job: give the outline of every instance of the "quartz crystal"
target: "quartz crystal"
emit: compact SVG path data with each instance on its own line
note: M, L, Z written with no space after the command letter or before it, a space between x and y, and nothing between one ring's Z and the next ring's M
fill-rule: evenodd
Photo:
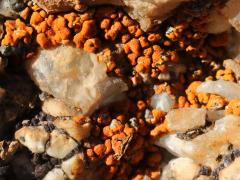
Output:
M34 58L28 66L28 71L31 77L41 90L46 92L61 100L69 106L78 108L80 113L87 114L91 113L103 103L110 100L113 97L115 97L128 89L126 84L122 80L118 78L111 78L107 76L105 64L98 62L97 54L91 54L79 49L73 47L69 45L65 46L63 45L53 49L44 50L40 50L40 51L37 57Z

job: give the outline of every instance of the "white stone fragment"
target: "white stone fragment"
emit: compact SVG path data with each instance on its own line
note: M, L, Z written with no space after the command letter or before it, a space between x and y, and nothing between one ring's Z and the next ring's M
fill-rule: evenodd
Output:
M213 110L208 110L207 113L207 120L212 122L216 122L215 121L220 119L224 117L225 115L225 111L223 110L217 110L211 111Z
M62 159L69 154L72 150L78 146L78 145L73 139L69 137L65 134L61 133L57 130L55 130L51 132L50 136L50 140L47 148L46 149L46 153L50 156L55 158Z
M229 166L225 168L221 171L220 170L219 176L219 180L240 180L240 158L236 158L233 163L229 165Z
M192 160L188 158L178 158L170 161L167 166L163 169L162 175L160 179L161 180L172 180L170 179L179 180L192 180L198 173L201 167Z
M216 168L217 164L216 158L221 154L226 154L228 151L228 147L231 143L235 149L240 148L240 133L239 129L240 125L240 116L229 115L215 122L214 128L210 130L206 133L198 136L190 141L186 141L178 138L176 134L168 135L164 137L157 140L156 144L165 148L175 155L181 157L187 157L192 159L196 162L204 165L209 166L212 168Z
M228 60L224 60L223 64L226 69L231 69L234 73L237 81L239 82L240 80L240 65L237 61L229 59Z
M25 146L33 153L42 153L45 151L45 147L46 143L49 139L49 135L45 130L43 127L34 127L28 126L30 127L24 127L15 132L15 137L18 141L19 140L20 143Z
M188 130L197 128L205 125L206 115L206 111L205 109L191 108L181 108L179 109L174 109L169 112L166 116L166 121L169 129L170 129L173 131L180 132L184 132Z
M71 46L66 44L66 46L62 45L57 47L53 49L44 50L40 50L39 54L32 60L28 66L28 71L31 77L41 90L46 92L61 100L68 105L74 107L79 108L83 114L90 114L103 103L105 99L110 100L108 99L121 93L129 88L127 86L120 78L111 78L107 76L106 71L106 67L104 63L98 62L98 58L96 54L92 54Z
M62 101L55 98L51 98L44 100L44 101L42 105L42 109L45 113L55 117L69 116L73 116L79 114L79 115L82 114L75 109L75 108L70 107L64 103Z
M62 169L69 178L70 179L78 179L80 174L84 171L85 166L84 163L83 154L80 153L75 155L69 159L63 162L61 166Z
M55 168L53 169L47 173L45 177L44 176L43 180L65 180L64 173L60 168Z
M168 94L168 93L164 92L160 94L156 94L151 97L151 106L152 108L162 110L160 111L166 112L170 111L173 107L175 103L174 99Z
M201 83L201 85L197 88L197 92L200 93L204 92L205 93L210 93L219 95L226 98L227 100L238 99L240 98L240 85L236 83L228 81L222 80L218 80L216 81L208 81Z
M53 121L53 123L57 128L65 130L71 137L78 141L80 141L86 138L90 135L91 127L92 127L90 123L86 123L82 125L77 123L71 119L69 120L65 120L57 119Z

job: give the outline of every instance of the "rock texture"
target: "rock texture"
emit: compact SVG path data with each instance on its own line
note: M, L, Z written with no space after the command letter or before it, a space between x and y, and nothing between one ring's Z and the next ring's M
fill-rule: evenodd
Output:
M192 160L188 158L178 158L170 161L167 166L163 169L162 175L160 179L161 180L168 180L172 179L177 180L191 180L196 176L197 176L200 169L200 166L197 164Z
M239 129L240 123L240 116L228 115L221 119L216 122L214 127L204 134L198 136L190 141L186 141L178 138L176 134L169 135L163 138L160 138L156 143L156 144L166 148L171 152L176 155L180 157L188 157L192 159L196 162L210 167L214 168L218 165L217 158L220 154L224 154L228 152L228 148L230 144L235 148L240 148L240 139L239 141L240 133Z
M101 105L104 101L108 101L113 97L120 94L128 89L126 84L122 80L118 78L109 78L106 73L106 69L105 64L98 62L97 55L88 53L82 50L75 48L71 46L60 46L54 49L45 50L41 50L38 55L31 63L28 67L28 71L31 77L41 90L46 92L61 100L69 106L74 107L79 110L77 114L90 114Z
M175 103L175 101L168 93L164 92L160 94L156 94L151 97L151 107L155 109L158 109L164 112L166 112L170 111L173 107Z

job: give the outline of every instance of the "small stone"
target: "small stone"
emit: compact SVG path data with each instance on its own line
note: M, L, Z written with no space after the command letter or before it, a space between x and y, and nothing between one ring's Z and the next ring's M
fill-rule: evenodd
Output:
M46 153L50 156L55 158L62 159L66 156L74 149L79 145L73 140L73 139L69 137L65 134L63 134L56 130L54 130L50 135L50 139L48 147L46 149Z
M47 173L47 175L42 179L45 180L65 180L64 173L60 168L54 168L54 169Z
M170 161L166 167L164 168L162 173L161 180L168 180L172 179L177 180L191 180L196 176L197 176L200 169L200 166L197 164L192 160L188 158L178 158Z
M210 93L219 95L227 99L228 100L239 99L240 97L240 85L236 83L228 81L222 80L218 80L216 81L208 81L201 83L199 87L197 88L197 92L200 93Z
M71 119L70 120L66 120L56 119L53 123L57 128L65 130L69 135L77 141L80 141L88 137L90 134L91 127L92 127L90 123L86 123L82 125L77 123Z
M170 111L173 107L175 103L174 99L168 94L168 93L164 92L160 94L156 94L151 97L151 106L152 108L162 110L160 111L166 112Z
M24 127L15 132L15 137L18 141L19 140L20 143L25 146L33 153L42 153L45 151L45 147L46 143L49 139L49 134L45 131L43 127L39 127L27 126L29 127Z
M66 46L62 45L52 49L45 50L41 50L36 58L30 61L30 64L27 66L29 74L40 89L52 95L60 100L70 107L79 109L76 115L83 114L90 114L96 110L101 105L105 103L105 101L109 102L113 98L119 95L128 89L127 85L119 78L111 78L107 76L105 64L98 62L98 56L95 54L88 53L80 49L68 45Z
M206 115L206 111L205 109L189 108L181 108L179 109L175 109L170 111L166 116L166 121L169 129L170 129L173 131L180 132L184 132L188 130L194 129L205 125Z

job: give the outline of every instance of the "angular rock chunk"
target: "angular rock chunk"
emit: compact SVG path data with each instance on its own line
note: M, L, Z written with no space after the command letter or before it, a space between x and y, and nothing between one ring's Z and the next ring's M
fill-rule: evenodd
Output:
M55 119L53 123L57 128L65 130L71 137L78 141L80 141L88 137L90 134L91 127L92 127L90 123L86 123L82 125L81 125L70 119L71 120L67 120Z
M46 149L46 153L50 156L55 158L62 159L69 154L72 150L78 146L78 144L72 139L66 135L56 130L53 130L50 135L50 139L48 147Z
M228 100L239 99L240 97L240 85L236 83L228 81L222 80L219 80L215 81L210 81L204 82L197 88L197 92L200 93L204 92L205 93L210 93L219 95L226 98Z
M160 94L156 94L151 97L151 104L152 108L159 109L164 112L166 112L170 111L173 107L175 102L173 98L172 100L172 96L171 98L169 94L168 96L168 93L164 92Z
M177 180L192 180L198 173L201 167L192 160L188 158L178 158L170 161L167 166L163 169L162 175L160 179L163 180L168 180L172 179Z
M196 162L203 165L209 166L213 169L216 168L217 164L216 158L221 154L227 154L229 145L232 144L235 149L240 148L240 133L239 129L240 123L240 116L228 115L221 119L216 122L214 128L210 130L206 133L198 136L190 141L181 140L174 134L161 138L155 143L167 149L172 153L180 157L188 157L192 159Z
M206 112L207 113L205 109L189 108L182 108L178 109L175 109L170 111L166 116L166 120L168 127L169 128L174 131L179 132L184 132L188 130L194 129L205 125L206 116Z
M20 143L27 147L31 152L36 153L42 153L45 151L45 147L46 143L49 139L49 134L45 131L43 127L34 127L28 126L30 127L24 127L15 132L15 138L20 141Z
M48 173L43 179L44 180L65 180L64 173L60 168L55 168L49 172Z
M219 176L219 180L239 180L240 178L240 158L236 158L232 164L231 164L227 167L221 171L220 170Z
M80 113L86 114L90 114L97 108L106 100L106 101L128 89L126 84L122 80L118 78L111 78L107 76L105 64L98 62L97 55L88 53L82 50L75 48L71 46L60 46L53 49L45 50L41 50L36 58L32 60L31 64L28 66L28 70L31 77L41 90L46 92L61 100L69 106L78 108Z

